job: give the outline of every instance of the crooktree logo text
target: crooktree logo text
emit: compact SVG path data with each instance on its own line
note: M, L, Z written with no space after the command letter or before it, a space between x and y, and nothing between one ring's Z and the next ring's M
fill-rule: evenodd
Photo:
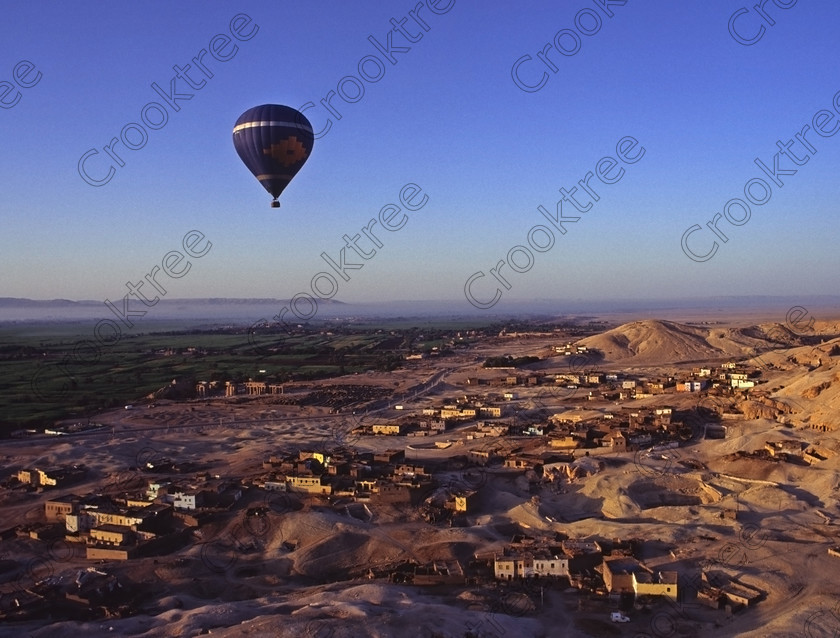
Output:
M37 69L33 63L27 60L21 60L12 68L12 80L0 80L0 107L4 109L11 109L21 101L23 94L20 89L30 89L37 85L42 78L42 73Z
M514 63L511 70L511 77L515 85L524 92L534 93L539 91L547 84L550 76L547 70L556 75L560 70L559 64L564 57L572 57L582 49L584 39L594 36L600 32L604 23L601 12L609 20L616 15L611 6L626 6L627 0L593 0L594 5L601 13L589 7L581 8L574 16L574 28L562 28L556 32L552 41L545 44L536 54L536 59L529 53L518 58Z
M341 106L334 98L338 98L346 104L356 104L362 100L366 92L366 85L375 84L382 80L386 74L386 69L397 65L401 58L412 50L410 45L418 43L431 28L429 21L430 14L439 16L448 13L455 4L455 0L427 0L418 3L400 19L390 18L391 28L383 38L370 34L367 39L372 48L372 52L360 58L356 66L357 75L350 74L343 77L337 82L335 90L329 90L319 102L320 107L337 120L342 120ZM327 117L320 129L314 133L315 140L323 137L332 129L333 121L331 117ZM319 108L310 100L297 109L302 113L308 110ZM307 119L314 120L320 119L308 114Z
M586 213L592 210L601 197L590 182L596 176L603 185L614 185L622 179L626 172L619 162L630 165L638 162L645 155L645 150L633 136L623 136L616 145L616 154L619 159L609 156L602 157L595 165L595 172L589 171L570 189L560 188L561 198L557 203L554 215L542 205L537 206L537 210L562 236L568 232L564 224L577 222L582 218L577 215L565 215L564 210L571 208L580 213ZM495 291L488 293L486 283L477 283L488 276L482 269L474 273L466 280L463 293L470 304L479 309L489 309L496 305L503 297L503 289L509 291L513 288L509 280L511 273L523 274L531 270L535 262L534 252L545 253L553 248L556 240L554 230L548 226L537 223L526 234L528 246L521 244L513 246L508 252L505 259L501 259L489 270L489 274L496 282L490 281L490 286L496 284Z
M779 9L766 7L771 3L767 0L763 0L750 8L742 7L733 12L730 16L728 23L728 30L733 39L740 44L746 46L754 45L762 39L767 31L767 27L772 27L776 25L774 16L778 17L782 12L795 6L799 0L772 0L772 4Z
M729 240L725 230L718 225L724 220L735 227L743 226L751 219L752 206L763 206L771 200L774 187L781 189L785 186L785 179L796 174L801 166L806 165L818 150L814 144L821 138L833 137L840 129L837 117L840 113L840 90L833 97L834 112L824 109L817 111L812 117L810 124L801 125L798 132L786 141L776 140L777 151L768 164L756 156L754 163L768 179L754 177L746 181L743 188L744 199L736 197L729 200L722 206L722 212L715 213L712 219L705 223L706 229L698 223L687 228L681 238L681 247L686 257L696 262L707 262L716 255L720 246L717 239L726 244ZM702 233L698 238L690 239L697 232Z

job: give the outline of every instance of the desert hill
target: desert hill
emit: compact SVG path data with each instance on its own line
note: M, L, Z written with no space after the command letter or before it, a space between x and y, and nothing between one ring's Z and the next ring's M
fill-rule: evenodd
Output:
M794 421L819 428L824 425L834 428L840 427L840 356L830 354L835 346L840 345L840 339L834 339L815 346L805 346L776 350L763 355L761 359L766 365L785 372L774 379L771 396L791 406L795 416Z
M768 323L744 327L701 327L660 320L643 320L624 324L603 333L582 339L579 343L602 352L606 361L653 365L732 358L748 358L771 349L801 345L801 338L783 325L776 323Z

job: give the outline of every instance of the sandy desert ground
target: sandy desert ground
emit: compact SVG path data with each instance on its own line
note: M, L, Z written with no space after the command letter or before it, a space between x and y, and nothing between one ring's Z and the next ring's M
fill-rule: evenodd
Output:
M840 321L824 317L814 324L814 334L826 336L823 344L800 346L775 317L721 320L713 326L648 320L634 321L583 341L605 353L596 368L657 374L761 353L771 398L792 407L786 424L753 406L755 413L733 424L726 439L691 441L668 460L641 459L637 451L603 455L600 471L565 484L542 488L535 500L523 475L487 470L480 481L480 509L464 528L429 524L408 506L368 505L370 517L322 501L250 490L242 506L265 504L270 512L259 529L249 528L241 515L202 529L202 541L170 555L105 565L153 594L138 615L87 622L34 622L0 625L0 636L118 635L151 637L200 635L312 637L615 636L759 636L816 638L840 635L840 561L826 552L840 542L840 360L827 354L840 330ZM3 444L0 466L5 474L27 466L85 463L91 470L89 479L67 491L121 490L145 481L136 469L145 459L163 457L194 462L211 473L248 479L263 475L262 460L279 451L341 444L374 451L404 447L407 437L351 436L353 426L400 416L391 406L372 414L330 414L328 409L279 405L268 397L251 400L210 400L110 412L95 418L109 426L93 435ZM470 560L474 553L500 549L516 530L564 533L573 538L645 538L648 567L679 571L681 587L698 577L701 568L718 569L764 591L764 599L752 608L732 614L699 606L695 601L658 605L632 615L632 623L617 625L609 622L609 607L564 590L481 586L414 587L368 578L367 570L408 560ZM322 385L363 384L388 388L408 411L438 404L464 393L465 378L499 374L480 367L484 357L505 354L547 356L558 336L504 336L451 357L425 361L391 373L354 375ZM4 541L4 559L29 564L32 579L91 566L75 552L39 553L36 543ZM796 438L821 450L825 460L811 466L745 457L737 453L759 449L767 439ZM611 406L577 398L544 396L537 388L521 391L517 402L521 411L604 410ZM2 525L43 520L43 494L3 493ZM635 402L639 405L673 405L677 410L697 403L698 397L669 394ZM457 429L427 440L453 440L452 457L486 442L463 440ZM567 363L556 357L533 366L544 371L560 371ZM425 381L441 378L438 384L416 391ZM814 367L815 347L822 353L822 363ZM726 510L737 510L737 519L722 517Z

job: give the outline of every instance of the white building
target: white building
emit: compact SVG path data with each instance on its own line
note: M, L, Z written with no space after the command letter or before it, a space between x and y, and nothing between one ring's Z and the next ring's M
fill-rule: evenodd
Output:
M742 389L751 388L755 386L755 382L750 380L740 379L736 379L732 378L731 381L731 388Z
M198 505L197 493L194 490L189 492L175 492L173 496L173 505L176 509L189 510L195 510Z

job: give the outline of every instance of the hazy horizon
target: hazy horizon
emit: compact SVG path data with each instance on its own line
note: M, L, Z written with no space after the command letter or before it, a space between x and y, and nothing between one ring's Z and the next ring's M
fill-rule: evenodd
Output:
M315 323L355 318L400 317L412 318L465 317L509 319L514 317L577 318L588 315L641 317L667 319L675 316L705 318L721 313L727 317L764 315L769 320L784 322L787 310L795 306L804 307L816 317L826 319L840 314L840 296L821 295L817 296L733 296L644 299L604 299L580 300L516 299L501 302L490 310L462 307L453 300L398 300L376 303L350 303L335 299L319 303L316 314L305 321L288 314L285 318L288 324L311 322ZM164 298L153 306L145 307L134 299L128 304L131 312L146 311L145 315L136 317L132 332L143 331L145 326L153 327L155 322L176 320L205 323L231 323L250 325L260 321L277 322L276 315L283 307L288 307L289 299L255 298ZM81 322L117 318L101 300L38 300L15 298L0 298L0 323Z

